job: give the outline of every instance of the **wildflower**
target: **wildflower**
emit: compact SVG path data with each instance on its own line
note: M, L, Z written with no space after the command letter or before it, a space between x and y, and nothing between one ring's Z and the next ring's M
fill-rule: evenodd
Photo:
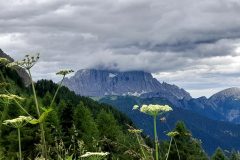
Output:
M21 97L13 94L0 94L0 98L4 99L5 100L11 101L12 100L23 100L25 99Z
M0 64L6 65L7 64L11 62L6 58L0 58Z
M136 134L141 133L142 133L143 130L141 129L129 129L127 130L131 133L138 133Z
M155 105L149 104L151 105L142 105L142 107L140 109L141 112L154 116L157 116L158 114L162 114L166 112L172 111L172 108L167 105Z
M39 59L39 52L36 56L32 56L26 55L24 59L20 61L13 62L8 64L8 65L6 66L11 68L17 66L21 67L28 70L32 68L36 63Z
M174 131L170 132L169 133L168 131L167 136L172 137L174 137L180 134L178 133L180 132Z
M153 126L154 130L155 148L155 158L156 160L160 159L158 157L158 141L157 134L156 117L160 114L162 114L173 110L172 109L170 106L166 105L155 105L151 104L149 105L142 105L142 107L140 108L140 112L142 112L149 115L153 117L154 122ZM134 105L133 109L138 109L139 107L136 105Z
M71 70L60 70L60 71L55 74L57 75L61 75L66 76L66 75L71 73L75 71Z
M140 108L139 107L138 105L134 105L132 110L136 110Z
M2 123L5 125L10 126L14 128L20 128L24 126L30 121L33 119L29 116L28 117L24 116L20 116L17 118L9 120L6 120Z
M161 119L160 117L160 121L163 123L166 122L166 117L162 117Z
M108 155L110 154L107 152L86 152L85 154L80 156L82 158L90 158L97 159L101 159L107 156Z

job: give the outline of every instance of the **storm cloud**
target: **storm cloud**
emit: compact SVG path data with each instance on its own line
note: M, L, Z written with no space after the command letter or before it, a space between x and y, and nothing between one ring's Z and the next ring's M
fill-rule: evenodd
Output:
M0 48L15 59L21 59L26 53L35 53L40 52L41 56L41 61L34 67L34 79L46 78L58 81L55 72L63 68L71 68L75 70L86 68L96 68L115 69L123 71L130 70L143 70L154 73L154 76L160 80L176 84L193 94L193 96L208 95L221 89L234 86L240 86L240 18L240 0L204 0L200 1L192 0L113 0L78 0L9 0L7 1L0 1Z

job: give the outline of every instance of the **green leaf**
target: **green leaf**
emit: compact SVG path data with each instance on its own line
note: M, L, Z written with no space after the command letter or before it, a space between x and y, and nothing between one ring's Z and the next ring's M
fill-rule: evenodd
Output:
M43 123L41 122L45 121L48 115L53 109L51 108L47 108L49 109L44 109L44 111L39 118L40 119L34 119L30 121L29 122L29 123L34 124Z

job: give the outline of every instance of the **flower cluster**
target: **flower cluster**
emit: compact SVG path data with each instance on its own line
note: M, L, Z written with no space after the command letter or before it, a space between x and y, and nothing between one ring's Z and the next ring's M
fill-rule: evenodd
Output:
M180 132L174 131L170 132L169 133L168 131L167 136L172 137L174 137L180 134L178 133Z
M87 152L83 155L79 157L84 158L88 158L101 159L105 157L110 153L107 152Z
M71 70L60 70L60 71L55 74L57 75L61 75L66 76L66 75L71 73L75 71Z
M12 100L23 100L25 99L21 97L13 94L0 94L0 98L2 98L2 99L11 101Z
M11 62L6 58L0 58L0 64L5 65Z
M2 123L5 125L15 128L20 128L24 126L30 121L32 120L32 118L28 116L29 117L24 116L20 116L17 118L9 120L6 120Z
M153 116L157 116L158 114L162 114L167 112L172 111L172 108L167 105L155 105L151 104L149 105L142 105L142 108L141 106L140 111L146 114ZM136 105L135 106L134 104L133 109L137 109L140 107Z
M8 64L7 67L13 67L18 66L28 70L34 66L39 59L39 53L35 56L26 55L24 59L20 61L13 62Z
M143 132L143 130L141 129L129 129L127 130L131 133L135 133L138 134Z

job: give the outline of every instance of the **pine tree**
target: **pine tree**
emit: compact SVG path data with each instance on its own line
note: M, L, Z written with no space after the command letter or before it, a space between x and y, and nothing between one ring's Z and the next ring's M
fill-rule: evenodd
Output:
M79 137L84 141L88 148L92 150L96 139L97 141L99 138L99 132L96 124L90 110L85 106L84 106L83 102L80 102L78 106L75 108L73 118L74 124L79 134Z
M117 122L114 117L112 113L109 112L109 113L104 110L101 110L99 114L97 116L97 122L101 137L105 137L112 140L117 140L120 135L122 134L119 126L118 126Z
M229 160L240 160L240 155L239 151L237 152L233 149L231 152L231 154Z
M200 141L192 137L191 133L188 131L184 123L185 122L177 122L176 126L174 130L175 131L179 134L174 137L174 141L172 143L170 152L169 157L168 159L172 159L177 160L179 159L178 152L180 156L180 159L189 160L208 160L208 158L201 146L201 145ZM169 144L168 142L167 145L165 143L165 148L168 148ZM166 149L165 152L166 154ZM176 145L175 144L176 141ZM177 147L175 146L177 145Z
M225 155L221 148L218 147L213 155L212 154L211 160L228 160L228 159Z

